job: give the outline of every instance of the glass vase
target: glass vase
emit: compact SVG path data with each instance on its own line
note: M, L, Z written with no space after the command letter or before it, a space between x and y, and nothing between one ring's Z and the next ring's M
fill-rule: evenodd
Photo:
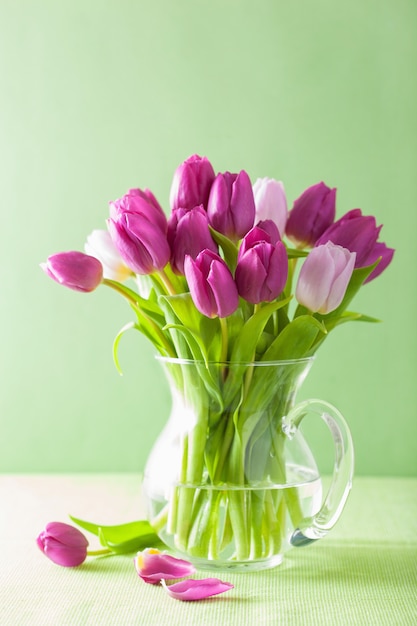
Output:
M191 561L199 568L256 570L273 567L281 563L285 552L290 548L303 546L325 536L339 518L350 489L353 471L353 447L349 429L341 413L329 403L314 399L295 404L296 393L313 363L313 358L272 362L236 363L212 363L159 357L165 370L172 395L171 416L149 455L144 474L144 488L149 520L162 540L172 552ZM300 421L311 415L319 416L327 425L333 438L335 457L333 477L327 494L323 497L321 478L314 458L299 428Z

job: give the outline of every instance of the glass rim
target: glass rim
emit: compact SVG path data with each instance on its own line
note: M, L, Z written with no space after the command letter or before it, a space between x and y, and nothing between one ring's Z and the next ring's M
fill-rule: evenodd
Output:
M292 359L288 359L268 361L207 361L207 365L218 366L226 366L230 367L246 365L245 366L263 367L281 365L291 365L313 363L316 357L313 355L311 356ZM160 362L165 363L183 365L194 365L198 364L206 366L206 362L202 359L189 359L178 357L171 357L159 355L155 355L155 359Z

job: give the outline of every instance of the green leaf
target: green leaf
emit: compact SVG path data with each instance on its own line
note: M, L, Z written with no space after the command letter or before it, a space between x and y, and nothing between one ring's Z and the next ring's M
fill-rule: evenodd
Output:
M286 326L266 351L261 360L266 361L284 360L302 358L310 355L311 349L319 333L326 334L327 332L325 325L314 317L310 315L303 315L296 318Z
M120 341L122 337L128 330L135 329L139 331L141 329L134 322L130 322L124 326L118 333L115 338L113 344L113 360L117 370L121 376L123 374L118 357L118 350Z
M224 258L229 268L233 273L237 263L238 250L235 244L228 238L216 230L209 226L210 231L212 236L214 240L221 248L223 252Z
M76 518L70 515L70 519L79 526L84 529L99 537L100 542L102 546L107 547L118 554L137 551L146 547L160 545L161 541L147 520L142 520L119 525L103 526Z

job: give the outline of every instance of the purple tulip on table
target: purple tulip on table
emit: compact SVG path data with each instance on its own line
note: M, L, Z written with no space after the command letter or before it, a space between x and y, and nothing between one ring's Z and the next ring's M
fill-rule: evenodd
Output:
M87 556L87 552L88 542L84 535L77 529L67 524L59 522L51 522L46 525L45 530L40 533L37 539L37 545L48 558L57 564L66 567L75 567L82 564L85 560Z

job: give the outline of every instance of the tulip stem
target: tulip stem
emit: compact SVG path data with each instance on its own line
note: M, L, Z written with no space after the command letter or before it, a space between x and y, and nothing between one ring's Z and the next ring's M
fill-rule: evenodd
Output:
M99 556L113 554L115 553L111 550L107 548L102 548L104 549L96 550L91 550L93 551L87 550L87 556Z
M158 277L165 288L169 295L174 295L178 294L173 284L164 269L160 270L160 271L155 273L155 276Z
M219 318L220 324L222 341L221 344L221 349L220 362L224 362L227 361L228 343L228 330L226 318Z

